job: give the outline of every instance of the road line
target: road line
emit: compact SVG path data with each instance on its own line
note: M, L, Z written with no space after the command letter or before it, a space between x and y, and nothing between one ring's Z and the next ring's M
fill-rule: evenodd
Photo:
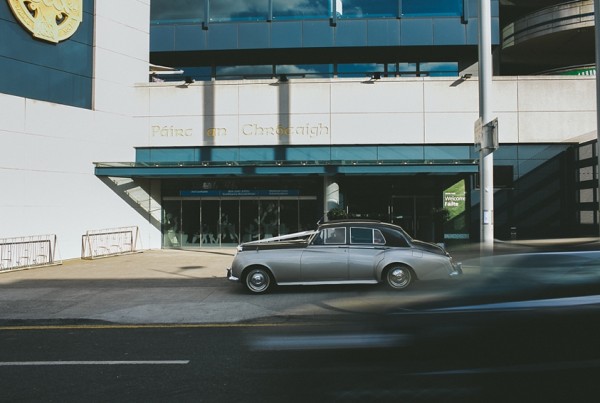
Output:
M80 365L185 365L189 364L190 360L164 360L160 361L32 361L10 362L0 362L0 366L8 367L9 366L57 366Z

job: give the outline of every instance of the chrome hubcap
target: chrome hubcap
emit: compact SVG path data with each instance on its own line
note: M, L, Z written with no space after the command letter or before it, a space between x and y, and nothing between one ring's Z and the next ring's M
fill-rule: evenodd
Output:
M394 287L398 288L402 288L408 285L410 281L411 277L410 273L407 269L401 268L396 268L389 271L388 275L389 283Z
M261 271L256 271L251 273L250 273L247 280L247 284L249 288L253 291L258 292L263 291L268 288L269 282L269 278L267 274Z

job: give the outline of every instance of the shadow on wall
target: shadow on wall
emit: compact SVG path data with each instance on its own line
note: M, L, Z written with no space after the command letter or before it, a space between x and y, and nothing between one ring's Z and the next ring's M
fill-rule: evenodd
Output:
M152 193L159 191L160 185L158 182L150 180L112 177L102 176L98 176L99 179L124 201L159 231L161 230L161 212L162 210L160 202L154 199Z

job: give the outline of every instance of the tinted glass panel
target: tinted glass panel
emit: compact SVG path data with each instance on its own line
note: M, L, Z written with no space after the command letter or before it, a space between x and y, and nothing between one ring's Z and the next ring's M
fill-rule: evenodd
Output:
M341 77L361 77L368 76L376 72L383 73L385 68L383 64L378 64L373 63L369 64L342 64L338 65L338 75Z
M333 65L329 64L324 65L276 65L276 74L285 74L291 77L304 77L308 78L323 77L331 77L333 74Z
M205 0L151 0L151 21L154 23L176 21L204 21Z
M256 66L217 66L216 71L216 79L233 79L256 78L271 78L273 75L273 69L272 65L260 65Z
M243 1L237 0L210 0L210 21L237 21L260 20L267 20L268 16L268 12L269 0L247 0Z
M328 18L331 14L330 0L273 0L273 19L301 19L320 18L318 19Z
M463 5L463 0L402 0L401 4L402 6L402 14L406 16L458 16L462 15Z
M398 0L381 0L377 1L369 0L337 0L336 5L336 10L338 18L342 18L346 17L350 18L373 17L396 17L398 14Z
M437 77L446 76L458 76L458 63L444 62L433 62L431 63L422 63L420 67L421 71L425 72L430 76L439 76Z

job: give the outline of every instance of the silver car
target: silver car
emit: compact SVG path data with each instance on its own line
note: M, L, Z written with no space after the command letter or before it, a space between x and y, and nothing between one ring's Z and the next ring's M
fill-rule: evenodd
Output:
M242 283L251 293L265 293L274 285L360 284L384 283L392 289L400 290L408 287L416 280L444 279L462 274L461 265L454 263L452 258L441 246L412 239L400 226L376 221L354 220L345 220L322 223L316 231L307 232L241 244L227 274L229 280Z

